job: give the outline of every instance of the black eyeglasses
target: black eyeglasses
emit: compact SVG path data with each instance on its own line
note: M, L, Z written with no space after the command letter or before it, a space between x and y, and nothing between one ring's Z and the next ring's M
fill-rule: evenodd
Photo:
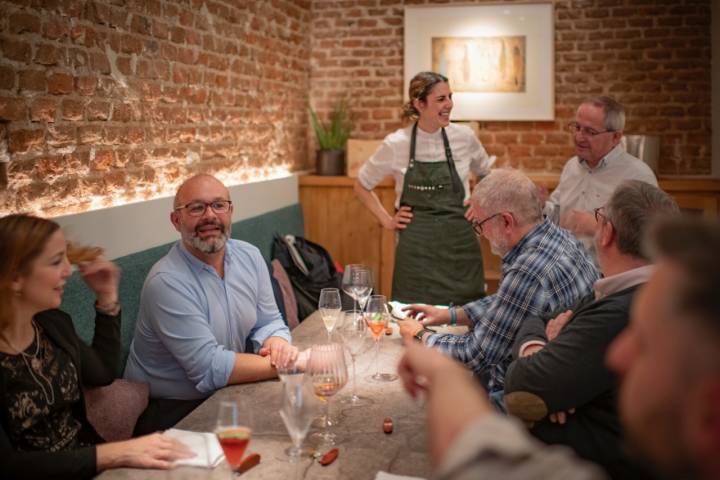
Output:
M597 131L591 128L582 126L577 122L571 122L566 126L567 130L574 134L581 133L583 136L591 138L601 134L616 132L612 130Z
M609 222L609 218L604 214L600 212L600 211L606 207L602 206L601 207L595 208L594 211L594 215L597 223L600 223L602 218L604 224Z
M477 235L482 235L483 233L483 225L487 222L498 216L502 215L503 212L499 212L485 218L484 220L477 222L479 221L474 221L472 222L472 226L474 230Z
M190 216L196 217L203 216L209 206L214 212L219 214L228 212L233 202L229 200L216 200L211 202L193 201L181 206L175 207L175 211L186 209Z

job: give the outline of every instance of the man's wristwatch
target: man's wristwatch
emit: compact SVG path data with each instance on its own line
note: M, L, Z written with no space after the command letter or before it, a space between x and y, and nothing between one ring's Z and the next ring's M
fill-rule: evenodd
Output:
M421 343L422 343L423 336L427 333L434 333L433 331L426 328L422 328L422 329L415 333L413 337L417 341Z

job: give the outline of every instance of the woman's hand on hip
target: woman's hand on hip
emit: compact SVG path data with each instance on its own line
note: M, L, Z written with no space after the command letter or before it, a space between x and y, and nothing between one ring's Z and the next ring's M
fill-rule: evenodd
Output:
M388 220L383 223L383 227L390 230L401 230L407 228L407 224L411 222L413 215L412 211L412 207L408 206L401 206L396 212L394 216L388 216Z

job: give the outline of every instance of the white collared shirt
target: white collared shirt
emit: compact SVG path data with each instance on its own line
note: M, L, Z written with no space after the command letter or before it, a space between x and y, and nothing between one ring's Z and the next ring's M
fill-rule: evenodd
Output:
M366 190L371 190L387 176L391 175L395 178L396 206L397 208L403 188L404 176L409 163L410 145L412 126L398 130L388 135L375 153L363 165L358 174L358 181ZM488 175L490 168L490 158L478 139L468 126L452 124L445 128L457 171L465 189L465 199L469 198L469 171L479 176ZM440 129L433 133L428 133L419 128L417 130L415 160L419 162L438 162L446 160L444 146Z
M604 157L594 169L590 168L585 161L576 156L571 158L564 167L557 187L550 196L546 203L545 212L552 220L557 222L560 217L571 210L577 210L592 213L594 209L604 206L609 200L616 187L624 180L641 180L657 187L657 180L650 167L639 159L627 153L621 145L617 145Z

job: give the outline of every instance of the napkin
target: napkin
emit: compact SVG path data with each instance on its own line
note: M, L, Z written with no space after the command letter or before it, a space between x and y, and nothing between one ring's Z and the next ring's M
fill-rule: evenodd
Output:
M221 447L214 433L196 432L172 428L163 433L168 436L176 439L187 446L191 451L195 453L195 457L176 460L175 464L179 466L190 466L210 468L214 468L225 458Z
M376 475L375 480L425 480L420 477L415 477L399 475L387 473L388 472L379 471Z

